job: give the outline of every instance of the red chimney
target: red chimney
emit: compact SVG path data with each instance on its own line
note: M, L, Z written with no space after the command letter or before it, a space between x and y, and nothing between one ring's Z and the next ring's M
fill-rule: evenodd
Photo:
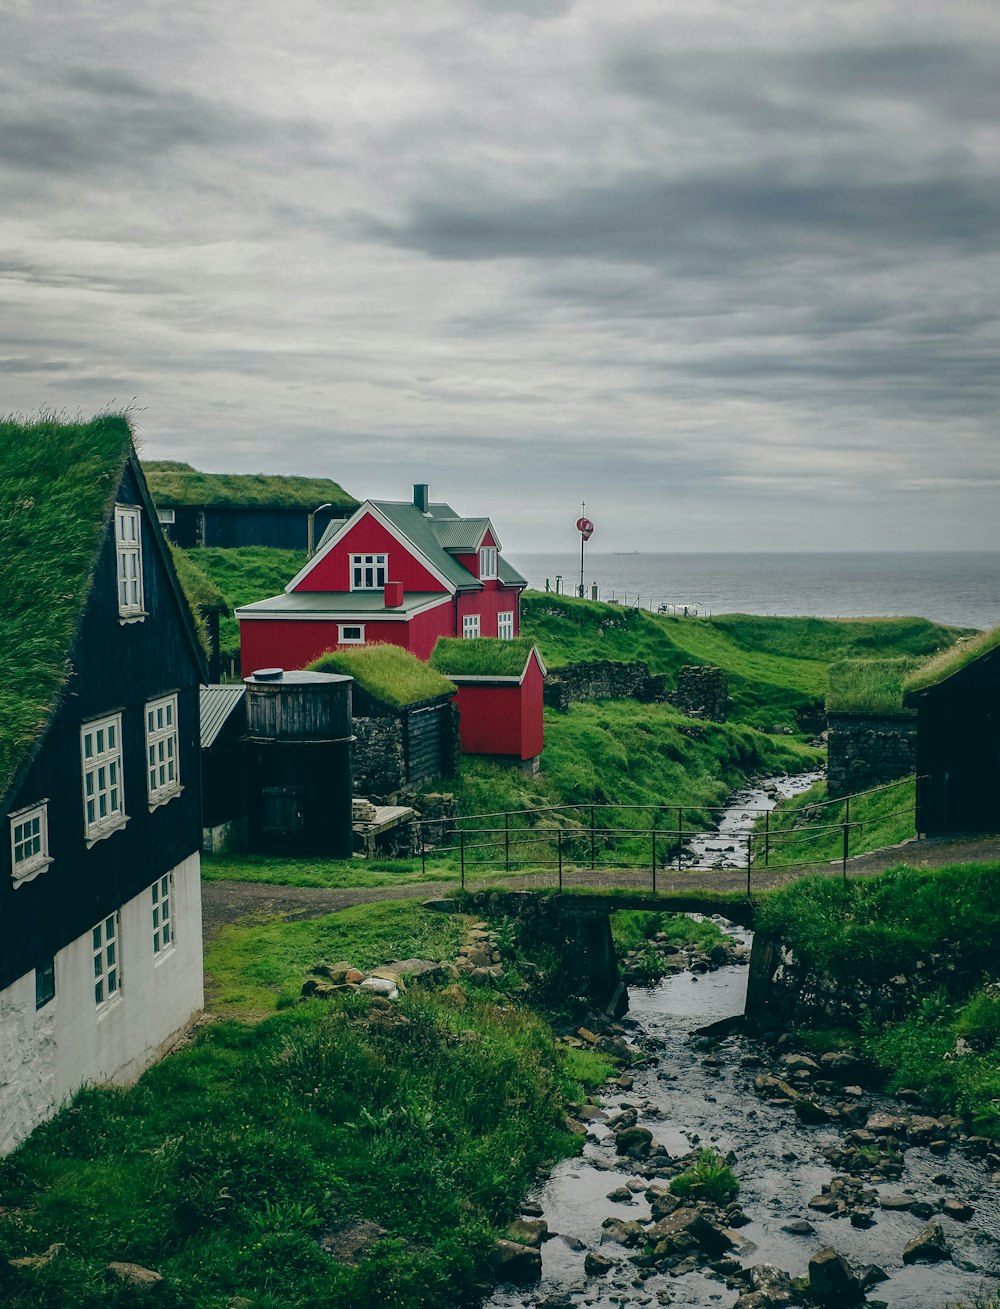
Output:
M398 581L389 581L384 584L384 604L386 608L398 608L403 605L404 595L404 590L403 583Z

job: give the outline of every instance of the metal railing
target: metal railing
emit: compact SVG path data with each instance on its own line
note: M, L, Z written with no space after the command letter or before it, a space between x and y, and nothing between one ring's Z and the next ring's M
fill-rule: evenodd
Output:
M751 893L753 869L773 871L840 862L846 881L853 835L875 820L857 816L859 800L914 785L912 776L876 788L809 804L810 818L823 810L843 808L843 815L827 823L802 822L803 809L783 811L755 806L662 804L657 805L585 803L467 815L448 821L450 844L429 844L424 835L427 829L441 829L442 818L416 821L422 871L426 874L428 857L457 855L463 889L469 866L486 864L505 871L555 869L560 891L572 872L648 870L652 892L657 891L657 874L745 870L747 894ZM745 856L724 864L700 865L690 862L689 842L714 837L745 849ZM711 815L729 812L735 807L754 822L748 830L736 834L711 827ZM814 858L797 856L781 860L781 849L795 842L798 852L827 839L823 851ZM917 813L915 802L876 816L878 822ZM604 814L645 816L646 822L598 822ZM837 854L831 859L829 833L838 833ZM796 821L795 826L782 826L785 818Z

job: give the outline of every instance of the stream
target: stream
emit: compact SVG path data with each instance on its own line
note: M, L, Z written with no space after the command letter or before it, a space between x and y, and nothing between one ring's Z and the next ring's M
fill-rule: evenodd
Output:
M803 793L824 776L821 771L775 776L733 793L729 798L716 828L685 839L682 868L730 868L746 866L747 839L761 813L766 810L773 810L780 801Z
M610 1117L623 1105L638 1108L638 1122L675 1158L703 1145L736 1156L731 1166L741 1185L739 1202L750 1222L738 1230L740 1244L733 1255L745 1268L768 1263L799 1277L805 1274L809 1256L826 1246L835 1247L857 1273L873 1263L885 1270L889 1279L870 1289L869 1298L897 1309L941 1309L995 1290L1000 1272L1000 1186L992 1183L985 1161L969 1158L957 1144L943 1156L914 1145L905 1152L902 1177L877 1185L884 1196L906 1191L933 1205L948 1195L966 1201L975 1209L972 1221L960 1222L938 1214L953 1255L941 1263L903 1266L902 1249L927 1221L907 1211L875 1210L875 1224L866 1230L808 1208L808 1203L837 1172L823 1153L844 1140L845 1127L801 1125L789 1106L770 1106L753 1091L754 1075L775 1064L774 1052L741 1033L710 1044L695 1029L743 1011L748 968L732 965L701 975L681 971L653 986L631 988L625 1026L630 1040L651 1057L648 1066L635 1068L632 1091L609 1088L602 1097L603 1116ZM592 1121L582 1155L560 1163L530 1199L541 1206L551 1237L542 1244L542 1281L530 1289L499 1287L485 1309L576 1309L617 1309L629 1305L665 1305L731 1309L740 1294L721 1278L696 1271L677 1277L658 1271L643 1281L628 1256L636 1252L608 1239L601 1223L609 1217L642 1222L650 1219L643 1165L615 1155L615 1133L601 1121ZM587 1250L598 1250L616 1264L606 1275L587 1277L583 1264ZM866 1092L863 1102L869 1112L900 1113L899 1102ZM804 1218L816 1230L806 1235L790 1235L782 1226ZM716 919L737 943L750 943L751 934ZM608 1194L626 1185L635 1193L628 1204L607 1199ZM717 1065L703 1063L708 1049L719 1059Z

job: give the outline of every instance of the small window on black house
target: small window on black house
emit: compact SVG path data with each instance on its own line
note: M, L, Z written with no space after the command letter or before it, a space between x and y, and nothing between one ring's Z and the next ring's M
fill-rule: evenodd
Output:
M54 959L49 959L35 969L35 989L36 1009L40 1009L55 997L55 982Z

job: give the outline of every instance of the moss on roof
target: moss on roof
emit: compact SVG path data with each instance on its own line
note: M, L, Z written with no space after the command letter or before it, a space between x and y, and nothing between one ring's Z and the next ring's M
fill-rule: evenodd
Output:
M483 639L443 638L438 639L431 656L431 665L447 675L456 676L475 676L520 677L535 643L530 638L500 639L487 638Z
M12 417L0 419L0 761L0 798L6 797L24 760L50 719L69 674L69 652L89 594L93 568L130 447L131 431L127 417L110 413L89 421L66 421L51 415L29 420Z
M308 666L311 670L347 674L354 677L359 686L375 698L398 708L455 692L455 685L408 651L392 644L375 644L352 650L341 650L328 652Z
M915 658L903 657L888 659L847 659L831 664L829 668L826 708L829 713L892 715L904 712L903 697L903 684L907 675L918 666Z
M954 646L942 651L917 667L906 678L902 687L907 700L918 692L943 681L974 661L1000 645L1000 626L959 641Z
M215 610L226 616L231 615L231 609L223 593L210 577L197 564L189 553L167 542L178 579L188 604L200 644L206 654L211 654L211 644L204 615L205 611Z
M156 504L164 507L181 506L260 507L314 509L327 502L336 508L353 509L359 503L332 479L280 475L205 473L192 468L189 464L171 461L144 461L143 468L152 498Z

